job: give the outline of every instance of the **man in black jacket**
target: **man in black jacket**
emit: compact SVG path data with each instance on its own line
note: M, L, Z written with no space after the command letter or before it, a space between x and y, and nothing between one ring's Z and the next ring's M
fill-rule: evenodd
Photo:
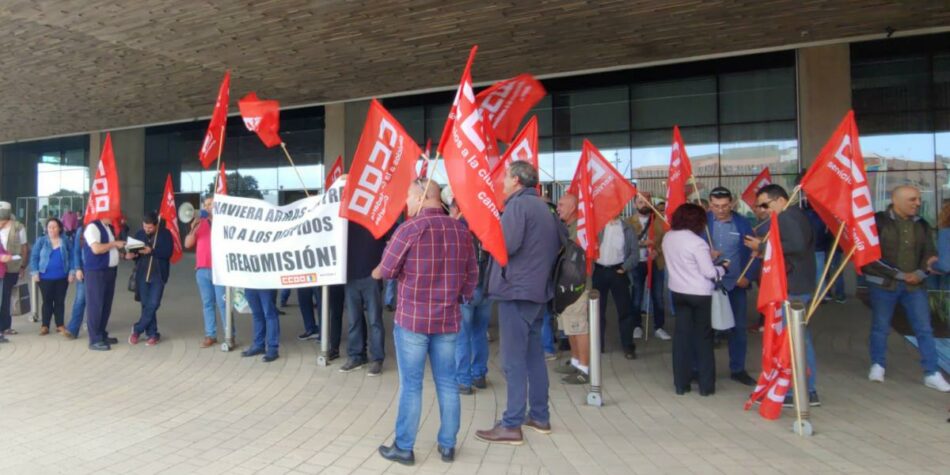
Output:
M160 227L156 213L148 212L143 220L143 228L134 235L135 239L145 242L146 246L138 252L127 252L125 258L129 260L135 259L136 293L141 303L142 310L140 318L137 323L133 325L129 340L129 344L136 345L142 332L146 334L148 346L154 346L159 342L160 336L157 325L157 313L169 275L171 258L174 250L172 234L164 227Z
M381 261L388 236L376 240L368 230L356 223L348 222L347 282L344 287L346 308L349 321L348 344L347 348L349 360L340 368L339 372L351 372L369 363L368 376L380 376L385 355L385 331L382 318L383 306L381 282L371 276L373 270Z
M787 275L788 297L790 301L797 300L805 304L806 308L814 295L816 288L815 238L810 221L801 208L795 205L789 206L789 196L784 188L776 184L771 184L760 189L756 197L756 208L767 211L778 213L778 221ZM816 388L816 358L807 326L805 330L806 356L808 371L807 381L810 406L819 406L820 402ZM766 242L764 238L747 236L744 244L760 255L764 255ZM785 407L794 407L791 391L785 401Z
M872 324L869 342L870 355L872 364L868 377L870 381L883 382L885 373L887 341L894 310L899 301L904 308L907 318L916 335L926 386L942 392L950 392L950 386L939 371L937 363L937 353L931 325L930 307L924 282L937 259L937 252L933 242L930 226L918 215L921 204L921 193L917 188L910 186L899 186L892 191L892 204L886 211L878 212L875 217L880 243L882 259L862 267L869 288L872 312Z

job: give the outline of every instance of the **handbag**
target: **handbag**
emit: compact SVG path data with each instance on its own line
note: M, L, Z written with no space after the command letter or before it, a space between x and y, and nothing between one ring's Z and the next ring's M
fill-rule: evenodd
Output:
M728 291L724 287L720 278L715 280L715 287L712 294L711 311L711 325L713 329L721 331L731 329L735 327L735 321L728 295Z

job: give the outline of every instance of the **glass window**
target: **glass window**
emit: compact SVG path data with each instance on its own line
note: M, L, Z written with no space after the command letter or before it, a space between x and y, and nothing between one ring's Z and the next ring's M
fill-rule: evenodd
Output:
M927 109L930 95L929 59L927 55L915 54L915 55L881 58L855 58L852 62L852 100L854 109L863 113L876 113Z
M633 131L633 141L632 160L634 164L634 177L639 178L659 177L668 175L673 133L672 128L667 130L639 131ZM686 127L681 129L681 133L695 176L717 176L719 171L719 155L718 132L716 127Z
M920 171L900 171L896 172L882 171L868 171L868 182L875 210L886 210L890 203L890 192L896 187L902 185L912 185L921 190L922 200L922 206L919 214L932 225L936 224L937 202L937 193L935 187L936 173L932 170L924 170ZM943 182L940 188L944 188Z
M424 146L425 140L425 129L426 125L425 114L425 108L422 106L411 106L392 109L389 111L393 116L403 127L406 131L416 142Z
M629 130L628 87L613 87L561 93L562 101L570 107L570 134L586 134Z
M720 119L722 123L737 123L795 119L797 111L794 68L777 68L745 72L724 74L720 76Z
M725 125L721 127L721 139L722 175L754 175L760 172L763 168L768 167L773 174L790 173L794 174L798 172L798 160L797 125L795 121L786 122L766 122L736 125Z
M673 125L686 126L716 124L717 118L716 77L709 76L695 78L635 84L631 88L631 104L633 125L634 129L648 129L667 128L672 129Z

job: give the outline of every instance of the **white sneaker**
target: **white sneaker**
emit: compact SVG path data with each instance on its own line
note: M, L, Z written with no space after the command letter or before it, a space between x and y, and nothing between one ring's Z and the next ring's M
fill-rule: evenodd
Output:
M644 333L641 327L636 327L634 330L633 335L634 339L642 339L644 335Z
M929 375L924 378L924 383L927 387L935 389L941 392L950 392L950 384L943 378L942 374L938 371Z
M655 331L655 336L660 339L663 340L669 340L672 338L671 337L664 329L660 328Z
M878 364L873 364L868 375L868 378L870 381L883 383L885 379L885 368Z

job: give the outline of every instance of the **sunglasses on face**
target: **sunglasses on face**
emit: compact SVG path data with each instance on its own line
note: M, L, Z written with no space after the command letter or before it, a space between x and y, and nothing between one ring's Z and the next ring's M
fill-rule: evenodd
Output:
M768 200L768 201L758 204L757 207L764 210L768 209L771 202L776 201L774 200Z

